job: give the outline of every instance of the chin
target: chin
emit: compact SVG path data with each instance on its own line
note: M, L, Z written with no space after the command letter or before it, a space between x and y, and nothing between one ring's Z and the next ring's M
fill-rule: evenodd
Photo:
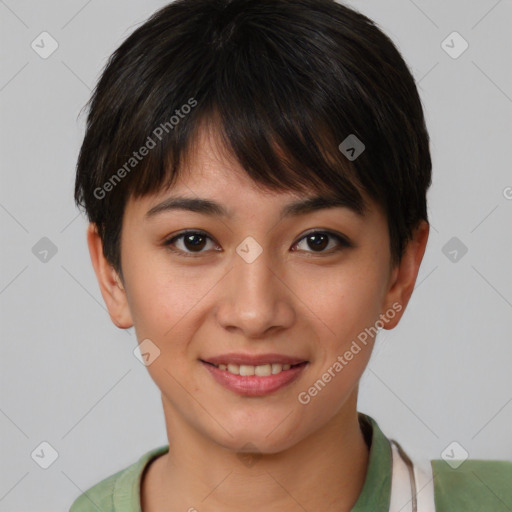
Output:
M300 439L296 428L285 428L282 424L277 427L278 423L263 422L258 429L255 425L245 428L238 427L236 430L228 429L232 436L223 431L222 439L217 439L218 443L228 450L239 453L243 453L259 455L264 454L274 454L282 452L294 446Z

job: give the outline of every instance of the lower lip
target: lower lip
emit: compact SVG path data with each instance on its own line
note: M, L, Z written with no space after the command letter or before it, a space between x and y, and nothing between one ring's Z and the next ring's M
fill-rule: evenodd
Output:
M290 384L298 378L308 364L307 362L302 364L269 376L243 376L232 374L226 370L222 370L211 364L201 361L216 381L228 389L239 394L247 396L262 396L276 391Z

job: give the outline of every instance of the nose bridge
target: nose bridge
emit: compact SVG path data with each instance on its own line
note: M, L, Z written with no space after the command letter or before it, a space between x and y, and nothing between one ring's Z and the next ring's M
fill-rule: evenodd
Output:
M286 289L276 275L278 273L269 251L265 251L255 240L249 237L237 247L234 257L234 265L228 277L229 281L227 291L217 311L218 320L224 328L239 328L246 337L257 337L263 334L272 327L281 327L288 326L293 319L292 307L286 296Z

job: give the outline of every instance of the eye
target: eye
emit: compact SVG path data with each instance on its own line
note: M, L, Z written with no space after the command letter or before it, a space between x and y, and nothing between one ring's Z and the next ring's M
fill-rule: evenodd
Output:
M344 248L352 247L352 244L347 239L340 235L327 231L312 231L300 239L293 247L299 246L302 244L314 249L311 251L301 248L307 252L325 253L330 254L341 250ZM329 240L334 240L335 244L329 244ZM325 250L328 246L330 250Z
M345 237L329 231L313 231L308 233L291 247L299 247L299 250L307 252L332 254L345 248L352 247L352 245ZM207 251L204 250L210 241L215 247L213 239L208 235L201 231L193 231L189 230L175 235L164 242L163 245L173 252L185 257L193 257L198 256ZM306 244L312 251L300 247L301 244ZM213 251L220 251L223 249L214 248Z
M211 238L203 232L199 231L186 231L172 237L164 242L164 245L168 247L171 251L187 257L195 257L194 253L201 254L208 241L214 242ZM176 246L181 245L181 248ZM217 251L220 249L213 249Z

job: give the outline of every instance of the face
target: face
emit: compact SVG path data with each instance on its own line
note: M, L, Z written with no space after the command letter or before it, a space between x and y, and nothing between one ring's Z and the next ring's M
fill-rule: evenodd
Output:
M221 156L209 139L202 138L185 174L171 189L127 203L122 229L121 250L123 281L115 301L106 300L112 317L120 327L134 325L139 342L150 339L161 353L146 367L162 394L166 419L235 451L250 442L262 453L273 453L290 447L340 418L349 406L354 408L357 384L372 352L374 326L389 328L395 326L408 299L399 280L399 268L391 267L386 217L373 202L364 217L341 205L282 217L287 205L317 195L261 191L235 162ZM215 201L225 215L210 208L200 212L172 205L169 199L179 197ZM232 363L227 369L214 367L211 363ZM287 361L298 366L279 366ZM255 375L234 375L238 371Z

